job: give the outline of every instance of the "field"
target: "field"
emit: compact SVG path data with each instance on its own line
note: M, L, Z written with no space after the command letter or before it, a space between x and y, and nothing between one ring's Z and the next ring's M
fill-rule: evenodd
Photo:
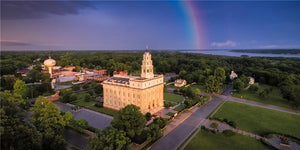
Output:
M164 92L164 100L170 101L174 102L179 103L184 100L184 99L185 98L180 95L175 94L167 92Z
M234 135L235 136L227 137L225 136L221 133L217 133L215 134L209 131L203 130L201 130L191 141L185 148L185 150L197 150L195 149L204 150L251 150L255 149L260 150L266 150L271 149L265 146L257 140L254 139L249 137L238 134Z
M267 86L269 85L265 85L259 84L260 88L264 89L266 88L270 88L274 89L265 97L262 97L257 94L258 93L253 93L248 90L244 90L240 92L234 92L233 95L234 97L241 98L245 99L259 102L263 103L268 104L279 106L281 107L292 108L288 103L282 96L279 88L275 87Z
M250 132L261 135L265 133L277 133L289 135L300 139L300 115L291 114L283 112L262 108L234 102L226 102L212 118L226 119L225 118L229 121L233 121L237 124L237 128Z

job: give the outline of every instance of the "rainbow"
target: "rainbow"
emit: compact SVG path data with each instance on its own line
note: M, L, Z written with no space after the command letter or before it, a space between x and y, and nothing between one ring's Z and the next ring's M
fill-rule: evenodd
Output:
M201 14L201 11L199 7L196 6L200 4L196 4L195 1L187 1L183 0L185 1L180 1L179 4L180 5L183 12L187 19L188 27L189 32L191 37L193 40L194 46L192 46L197 48L195 49L202 49L205 47L206 41L206 36L204 20Z

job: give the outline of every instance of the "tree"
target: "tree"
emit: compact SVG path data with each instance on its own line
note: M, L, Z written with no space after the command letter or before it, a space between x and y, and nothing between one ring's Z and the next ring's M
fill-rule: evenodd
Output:
M219 67L214 71L214 76L216 81L218 84L222 84L225 80L226 79L225 70L223 68Z
M75 85L73 85L72 88L73 91L77 91L80 90L80 86L77 84Z
M249 89L249 90L253 92L257 92L259 90L259 86L256 82L255 84L252 84Z
M131 139L133 139L135 136L140 135L144 128L146 123L146 120L144 116L140 111L140 108L134 105L127 105L126 107L122 108L114 118L111 123L114 128L125 131L126 135L127 136Z
M123 131L122 130L120 131L116 129L111 127L107 127L102 131L98 131L96 134L97 137L89 141L89 146L91 150L130 150L131 148L130 144L131 144L130 138L126 137L126 133Z
M85 119L81 118L83 119L79 119L76 121L76 125L80 128L83 129L87 129L89 125L88 124L88 123Z
M217 81L216 80L214 76L211 75L206 79L205 83L207 92L214 93L219 91L219 86Z
M98 94L104 93L103 92L103 90L102 85L97 84L94 89L95 89L95 93Z
M1 81L0 84L1 82L1 87L5 90L13 90L13 88L14 84L17 79L14 75L5 75L1 77Z
M60 94L61 96L60 101L61 101L65 103L73 101L71 100L75 100L78 98L73 96L73 97L71 96L75 94L74 93L72 90L66 89L62 89L64 90L61 90Z
M243 90L245 86L244 87L244 83L239 79L237 79L233 81L233 88L237 90L238 91L239 91Z
M82 87L84 89L85 89L89 88L89 84L88 83L84 83Z
M65 113L63 117L65 122L66 126L68 126L74 121L74 117L73 117L72 113L70 113L69 111Z
M90 94L86 93L85 92L84 99L87 103L88 102L93 100L93 99Z
M46 149L65 149L66 145L66 143L62 136L62 132L64 129L65 124L66 124L63 117L60 113L60 112L59 108L55 106L52 102L47 99L43 97L38 97L32 109L33 113L34 112L30 120L37 128L42 134L43 136L43 148Z
M157 124L157 126L158 124L161 129L165 127L167 123L167 119L160 117L156 118L153 120L153 123Z
M14 93L21 95L24 99L25 98L27 94L28 90L27 86L26 86L25 82L19 79L17 79L14 85Z
M158 124L153 123L151 124L150 124L147 130L148 134L147 137L147 139L151 141L155 141L156 140L162 136L162 132L161 129Z

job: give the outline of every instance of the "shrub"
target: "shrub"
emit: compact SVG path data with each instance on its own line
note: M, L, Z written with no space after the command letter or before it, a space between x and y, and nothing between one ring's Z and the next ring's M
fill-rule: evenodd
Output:
M93 105L96 107L102 108L103 106L103 102L98 102Z
M80 86L78 85L73 85L72 88L73 91L77 91L80 90Z
M174 106L175 104L171 102L164 101L164 107L168 108Z
M156 118L153 120L153 123L159 125L160 128L164 128L167 123L167 119L160 117Z
M145 117L147 121L151 120L151 116L152 117L150 112L147 112L145 115Z
M231 130L224 130L223 133L224 135L230 137L235 135L236 133Z
M214 122L210 124L210 127L215 128L216 128L220 125L218 123Z
M88 83L84 83L82 87L84 88L82 89L86 89L89 88L89 84Z

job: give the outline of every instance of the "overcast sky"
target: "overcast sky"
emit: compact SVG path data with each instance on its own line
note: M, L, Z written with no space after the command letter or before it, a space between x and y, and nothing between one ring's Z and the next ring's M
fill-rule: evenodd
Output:
M300 48L300 2L211 2L207 1L203 2L196 1L192 2L176 1L152 2L154 1L145 2L127 1L119 2L87 1L83 2L75 1L23 1L19 2L13 1L1 1L1 50L101 50L144 49L146 44L151 49L232 49L275 48ZM196 28L204 32L198 32L193 25L197 24ZM196 36L200 37L197 42Z

